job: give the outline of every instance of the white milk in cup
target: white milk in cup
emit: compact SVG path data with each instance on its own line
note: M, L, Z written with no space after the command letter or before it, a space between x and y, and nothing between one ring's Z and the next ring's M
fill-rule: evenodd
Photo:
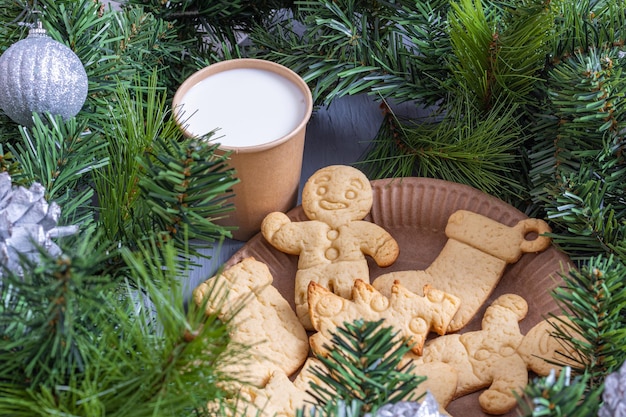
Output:
M296 204L301 171L306 125L312 112L312 98L310 90L306 84L296 73L285 67L270 61L255 59L233 59L213 64L193 74L179 88L173 100L173 107L177 121L187 136L198 137L216 131L210 139L218 144L221 150L232 152L228 164L236 170L235 176L241 181L233 187L235 211L225 219L219 219L216 223L238 227L233 233L234 239L247 240L259 231L263 218L272 211L288 211Z

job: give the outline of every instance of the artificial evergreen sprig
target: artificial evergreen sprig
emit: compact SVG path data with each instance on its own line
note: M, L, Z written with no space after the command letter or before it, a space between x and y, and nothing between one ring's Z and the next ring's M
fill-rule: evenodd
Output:
M228 167L227 156L217 151L219 144L210 142L206 139L190 139L179 143L158 138L150 151L140 162L144 171L139 182L139 187L153 217L155 225L178 244L184 244L190 239L197 240L199 244L210 244L224 237L229 237L232 227L220 226L214 223L234 208L226 200L231 196L233 185L237 183L233 169Z
M93 310L99 310L107 293L114 293L114 285L103 269L110 255L102 244L95 243L101 238L88 230L72 241L71 250L64 250L62 254L51 254L42 248L37 259L22 258L22 273L18 275L13 271L4 271L0 285L0 359L0 381L17 389L28 389L39 386L52 387L65 384L68 376L84 370L87 365L87 352L100 324L91 321ZM0 395L0 411L9 399Z
M626 16L624 12L625 4L619 0L607 0L599 2L586 0L576 2L564 1L552 2L557 9L556 22L556 38L550 55L556 63L563 58L581 52L586 53L593 49L603 49L623 46L626 39Z
M626 317L623 313L626 303L626 284L624 280L626 268L622 262L614 257L592 256L580 269L572 269L567 273L561 273L564 284L554 290L553 296L568 319L567 321L556 319L553 335L567 342L577 353L577 357L568 358L568 361L578 362L577 369L580 373L585 373L589 375L588 383L590 392L600 387L605 376L617 370L620 365L626 361L626 347L623 342L626 338Z
M48 115L41 116L34 114L34 124L32 128L20 127L21 138L17 143L6 144L19 168L15 176L15 181L28 184L37 182L44 186L47 200L53 200L64 208L61 223L83 223L93 220L93 211L92 207L93 191L89 185L90 174L107 165L108 159L102 151L107 145L99 136L88 130L85 121L74 118L64 121L59 116L55 117Z
M553 370L549 376L536 378L524 390L523 396L517 398L522 417L591 417L597 415L600 389L589 395L587 388L589 376L585 374L571 378L571 370L567 366L560 370L558 378Z
M317 403L313 406L327 413L340 410L344 413L349 409L353 412L365 412L374 410L385 403L403 400L415 400L413 391L426 378L410 373L414 366L409 362L403 362L403 357L411 348L407 342L396 338L392 328L384 326L383 321L373 322L358 320L353 323L345 323L333 333L330 346L326 346L328 356L317 355L323 366L314 366L311 371L313 376L319 379L320 383L311 382L310 393ZM345 414L328 414L328 416L339 416Z
M523 194L523 189L518 181L512 180L514 167L519 158L516 154L516 150L521 143L520 128L516 123L513 108L505 109L500 106L482 117L476 115L477 110L471 105L471 101L458 101L458 108L450 111L440 119L417 121L397 118L391 111L387 111L384 121L366 153L358 164L363 166L370 177L375 178L414 176L445 179L452 182L463 183L508 200Z
M616 47L607 49L591 49L584 53L578 53L564 60L550 69L546 83L541 86L542 94L546 97L546 101L533 118L532 135L534 139L534 145L529 153L532 168L529 174L534 186L532 193L536 200L548 200L555 197L546 187L558 187L562 184L567 188L570 174L575 173L583 167L601 174L610 170L619 170L619 166L624 164L614 157L621 152L626 115L624 77L622 69L622 60L618 57L619 51Z
M626 224L620 220L626 212L626 206L624 198L623 179L626 174L626 166L611 168L617 161L610 155L614 153L609 151L604 165L598 170L593 170L590 164L586 164L578 171L562 177L562 183L545 186L552 198L544 203L544 208L548 217L558 232L551 234L553 242L576 262L584 262L588 256L603 255L607 257L614 256L622 262L626 262Z
M119 417L209 415L209 403L218 407L213 415L224 415L222 401L237 396L228 388L235 377L219 370L245 357L245 350L230 343L229 324L218 319L217 315L206 315L204 309L186 305L181 272L185 269L172 242L140 241L136 252L121 248L127 279L121 280L102 272L102 265L114 251L93 250L99 236L84 234L69 246L63 246L66 255L56 258L47 257L22 279L4 279L0 288L0 363L0 414L15 416L48 416L52 414Z
M138 162L143 170L138 186L153 218L155 226L180 245L184 245L191 239L198 241L198 244L210 244L225 237L230 237L231 227L217 225L215 221L228 214L233 208L227 199L232 195L232 186L238 182L234 175L234 170L228 166L228 155L218 151L219 144L211 142L207 139L188 139L180 143L162 138L158 138L149 152Z

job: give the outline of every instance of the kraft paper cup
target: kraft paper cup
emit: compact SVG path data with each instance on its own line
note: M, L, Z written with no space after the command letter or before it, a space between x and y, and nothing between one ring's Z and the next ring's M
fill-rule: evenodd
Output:
M274 211L286 212L296 205L301 173L306 127L312 112L313 104L311 92L305 81L293 71L277 63L258 59L243 58L223 61L204 68L190 76L179 88L174 96L172 105L178 124L187 136L198 136L209 132L193 132L187 122L190 113L202 112L202 108L193 110L191 104L185 102L190 90L209 77L227 71L239 69L253 69L267 71L277 75L297 88L301 94L301 101L293 104L303 108L301 117L288 133L257 145L234 146L227 144L228 134L224 132L224 144L220 145L219 149L230 153L229 165L236 170L235 176L241 181L233 187L234 196L232 200L235 209L226 217L214 222L226 226L236 226L237 230L233 231L233 239L246 241L260 230L260 225L267 214ZM236 108L237 119L246 124L249 116ZM219 102L220 98L208 93L205 99ZM214 120L214 125L211 130L220 128L220 120ZM221 143L218 129L216 143ZM277 124L281 114L276 113ZM210 117L212 114L203 114L202 117ZM234 85L232 89L236 90L238 86Z

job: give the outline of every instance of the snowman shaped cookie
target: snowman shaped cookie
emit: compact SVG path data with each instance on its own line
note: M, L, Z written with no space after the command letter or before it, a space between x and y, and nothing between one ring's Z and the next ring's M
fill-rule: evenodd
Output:
M395 261L399 253L399 246L393 237L381 227L371 222L362 220L370 213L373 202L373 194L370 182L362 172L355 168L343 165L331 165L316 171L308 180L303 188L302 197L302 208L309 221L292 222L283 212L274 212L267 215L262 223L261 231L266 240L277 249L286 253L299 256L298 267L295 278L295 303L297 315L306 329L313 330L309 315L307 296L308 285L312 280L342 297L350 299L355 279L360 279L369 283L369 271L366 255L371 257L380 267L389 266Z

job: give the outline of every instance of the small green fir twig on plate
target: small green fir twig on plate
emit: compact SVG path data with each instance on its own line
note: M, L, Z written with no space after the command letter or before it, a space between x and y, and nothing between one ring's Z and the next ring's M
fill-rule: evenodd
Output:
M361 416L369 412L373 413L383 405L403 401L418 401L413 391L427 378L412 373L413 365L409 362L403 362L404 355L412 348L406 341L397 339L392 328L384 326L384 321L371 322L358 320L353 323L346 323L333 334L331 346L327 346L329 354L325 356L317 355L322 365L313 367L312 372L313 376L319 379L320 383L311 383L310 392L316 403L309 408L298 410L297 417L308 417L324 415L328 417L341 416Z

